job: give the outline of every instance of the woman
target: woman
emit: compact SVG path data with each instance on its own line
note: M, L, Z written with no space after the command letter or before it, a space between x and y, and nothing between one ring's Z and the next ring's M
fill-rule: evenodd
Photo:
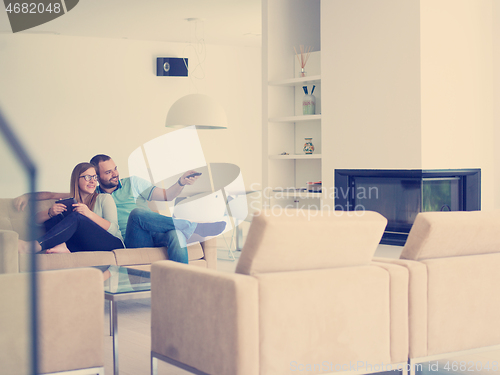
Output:
M73 205L72 213L64 213L68 210L64 204L56 203L46 212L38 212L37 221L44 224L47 231L45 235L38 239L34 244L36 252L46 250L46 253L65 253L81 251L109 251L120 248L124 248L123 241L118 225L116 206L111 194L100 194L96 193L97 177L94 166L89 163L79 163L73 170L71 177L71 196L76 199L77 203ZM28 242L19 240L19 252L27 252L30 246Z

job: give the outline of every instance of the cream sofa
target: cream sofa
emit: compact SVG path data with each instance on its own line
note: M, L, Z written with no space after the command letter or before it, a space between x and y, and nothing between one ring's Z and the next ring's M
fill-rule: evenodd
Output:
M275 375L302 372L313 374L347 371L354 373L369 373L405 367L408 355L408 268L386 263L375 263L371 261L387 222L379 213L367 212L363 214L332 212L307 218L303 211L285 210L278 217L266 210L254 217L234 275L168 262L157 262L152 267L152 293L151 340L152 372L156 373L158 358L197 374L230 375Z
M137 266L147 269L152 262L168 259L166 248L140 248L138 249L120 249L109 252L80 252L68 254L36 254L37 270L45 270L71 268L106 265ZM30 240L27 229L28 207L22 213L14 207L12 199L0 199L0 273L27 272L30 268L30 255L18 253L18 239ZM206 241L188 246L189 264L214 269L216 268L216 239L212 238ZM37 201L36 211L47 210L53 204L53 200Z
M415 364L443 358L452 358L462 354L500 349L500 210L493 211L449 212L430 212L418 214L399 260L382 259L378 257L377 261L405 267L409 273L409 367L411 373L418 369ZM467 362L462 371L480 371L479 365L485 366L488 359L481 361ZM452 360L449 364L451 370L453 365Z

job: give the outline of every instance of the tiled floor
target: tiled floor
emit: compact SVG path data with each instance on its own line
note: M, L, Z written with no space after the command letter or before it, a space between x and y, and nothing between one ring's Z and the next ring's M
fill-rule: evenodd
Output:
M118 306L119 312L119 337L120 375L146 375L150 373L150 299L120 302ZM422 364L422 375L428 375L456 374L463 375L500 375L500 351L478 353L473 355L451 358L438 361L440 366L436 367L436 361L427 362ZM224 272L234 272L237 262L230 260L229 252L222 241L221 247L218 251L218 270ZM399 258L402 248L393 246L380 245L374 255L378 257ZM112 365L112 341L110 336L105 336L105 374L113 374ZM190 373L160 361L159 366L159 375L185 375ZM106 305L106 328L109 333L108 321L109 311ZM239 258L240 252L234 252L235 259Z

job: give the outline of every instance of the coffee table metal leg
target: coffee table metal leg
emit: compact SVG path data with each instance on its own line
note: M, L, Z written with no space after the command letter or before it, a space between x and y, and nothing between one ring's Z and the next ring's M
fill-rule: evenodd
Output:
M118 328L117 319L118 315L117 308L117 302L115 301L111 301L111 313L113 332L112 330L113 342L113 364L114 368L113 373L114 375L118 375L119 374L119 370L118 347Z
M112 301L108 301L109 303L109 327L110 331L109 335L112 336L113 336L113 329L114 331L113 322L113 306Z
M236 237L235 241L236 245L235 244L236 251L240 251L242 250L243 240L243 234L242 230L238 225L236 228L236 232L235 237ZM239 219L238 221L234 221L236 222L235 225L237 225L240 223Z
M154 355L151 352L151 375L158 375L158 359L152 356Z

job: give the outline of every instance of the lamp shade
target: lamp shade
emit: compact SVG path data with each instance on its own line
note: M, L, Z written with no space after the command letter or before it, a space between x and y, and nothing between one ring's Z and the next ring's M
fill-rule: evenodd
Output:
M171 107L167 115L166 123L166 127L180 128L194 125L199 129L223 129L227 128L227 117L221 105L215 100L207 95L199 94L189 94L177 100Z

